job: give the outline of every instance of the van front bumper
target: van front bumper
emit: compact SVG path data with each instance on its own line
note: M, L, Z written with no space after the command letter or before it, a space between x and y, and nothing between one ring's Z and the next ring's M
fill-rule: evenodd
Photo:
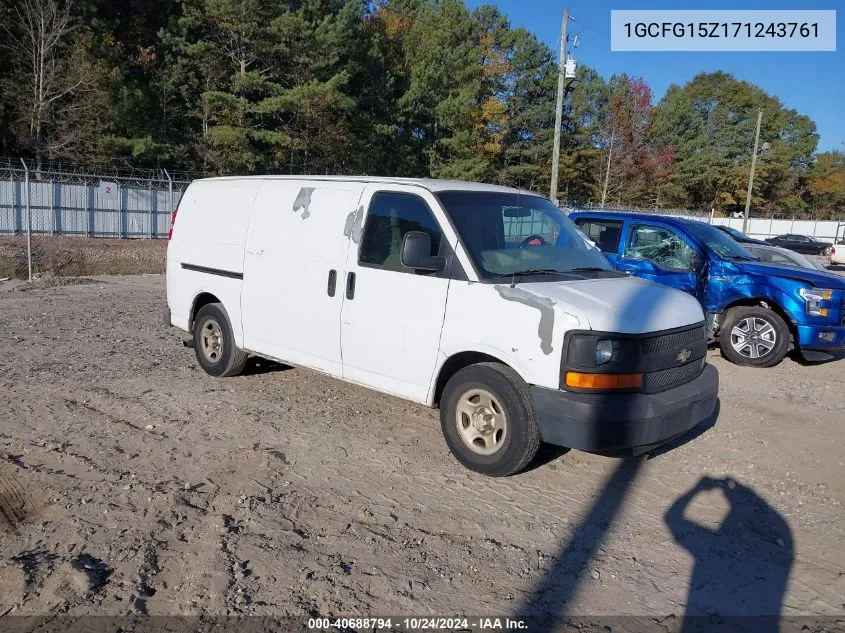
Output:
M711 417L716 409L719 383L718 370L708 363L699 377L685 384L657 394L628 393L622 394L603 393L599 394L571 392L532 386L532 395L542 440L551 444L588 451L605 451L663 444Z

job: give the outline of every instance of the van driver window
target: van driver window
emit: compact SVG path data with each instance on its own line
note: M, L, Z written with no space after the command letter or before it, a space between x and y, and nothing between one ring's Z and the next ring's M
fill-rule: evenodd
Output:
M645 225L637 225L632 231L625 249L624 257L650 260L665 269L689 271L694 269L694 250L678 235L673 231L664 227Z
M373 195L365 223L359 255L359 263L399 271L409 271L401 265L401 252L404 235L412 231L419 231L429 234L432 244L431 256L438 255L442 238L442 231L426 202L421 198L412 194L389 192L380 192Z

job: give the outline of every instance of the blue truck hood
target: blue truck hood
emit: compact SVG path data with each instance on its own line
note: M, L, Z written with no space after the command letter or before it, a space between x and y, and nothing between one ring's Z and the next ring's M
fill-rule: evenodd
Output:
M845 290L845 277L836 274L802 268L781 266L755 262L742 262L734 261L729 263L736 267L738 271L745 274L782 277L806 282L814 287Z

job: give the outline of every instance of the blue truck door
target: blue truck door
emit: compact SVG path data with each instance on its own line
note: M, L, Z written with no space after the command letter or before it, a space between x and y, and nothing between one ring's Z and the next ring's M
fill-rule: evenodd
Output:
M619 270L681 290L699 298L701 286L698 269L703 259L696 249L682 236L672 228L656 224L632 222L630 226L616 266Z

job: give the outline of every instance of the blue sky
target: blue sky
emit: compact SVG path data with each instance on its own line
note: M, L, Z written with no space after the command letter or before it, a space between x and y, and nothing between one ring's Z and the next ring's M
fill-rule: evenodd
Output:
M842 33L845 28L845 3L841 0L774 0L734 2L718 0L653 0L638 2L595 0L487 0L508 16L512 25L525 27L557 50L562 10L567 5L574 20L569 24L570 42L575 34L579 34L580 44L573 54L579 63L591 66L606 78L615 73L626 72L631 75L644 77L653 90L657 102L671 83L683 84L700 72L722 70L758 86L777 97L788 107L808 116L815 121L820 135L819 150L845 150L845 46ZM837 9L837 52L711 52L610 52L610 13L612 9ZM466 0L469 7L485 4L482 0Z

